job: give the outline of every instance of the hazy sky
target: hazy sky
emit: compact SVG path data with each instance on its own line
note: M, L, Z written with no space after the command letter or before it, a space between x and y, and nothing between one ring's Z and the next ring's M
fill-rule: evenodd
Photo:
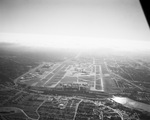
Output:
M73 43L79 46L83 46L86 41L89 45L87 47L94 42L93 46L94 45L101 44L107 40L108 45L113 39L121 41L122 39L126 41L127 40L149 40L150 36L150 32L144 15L142 9L138 0L0 0L0 41L5 41L18 42L28 44L51 45L55 45L58 47L63 46L69 46L69 45L73 47ZM55 44L59 44L58 46Z

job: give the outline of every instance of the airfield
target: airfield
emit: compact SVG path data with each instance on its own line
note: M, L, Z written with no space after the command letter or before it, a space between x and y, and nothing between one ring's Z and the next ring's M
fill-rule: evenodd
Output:
M111 63L106 57L102 58L100 58L89 56L78 56L73 58L67 59L62 62L54 62L56 63L50 62L44 62L35 68L22 75L15 80L15 84L26 84L27 86L40 87L48 88L65 89L72 90L70 89L78 90L82 90L100 92L114 93L118 93L126 91L129 89L137 89L142 91L143 89L144 88L136 84L127 78L125 77L127 76L125 72L123 73L124 77L120 72L119 74L114 71L112 66L116 63ZM119 70L121 67L116 68Z
M79 87L77 88L84 87L92 91L104 91L104 85L102 71L101 65L96 63L95 59L93 58L91 59L78 58L74 59L70 59L63 62L55 63L53 63L49 62L40 64L40 65L21 76L17 78L15 83L25 84L31 86L43 87L54 88L59 88L62 86L66 86Z

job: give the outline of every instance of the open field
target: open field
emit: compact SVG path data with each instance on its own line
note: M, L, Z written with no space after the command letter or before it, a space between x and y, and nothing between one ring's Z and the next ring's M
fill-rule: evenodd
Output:
M94 81L94 75L89 75L91 76L80 76L78 77L87 81Z
M116 85L116 81L109 76L110 77L106 77L102 78L104 79L104 87L105 85L104 90L105 92L112 93L120 92L120 90L117 84Z
M67 76L63 78L60 83L67 83L65 84L70 83L77 82L77 77L71 77Z

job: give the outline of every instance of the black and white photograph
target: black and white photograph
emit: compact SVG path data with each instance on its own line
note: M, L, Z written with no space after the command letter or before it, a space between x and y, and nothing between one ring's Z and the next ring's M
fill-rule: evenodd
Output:
M0 120L150 120L150 19L149 2L145 0L0 0Z

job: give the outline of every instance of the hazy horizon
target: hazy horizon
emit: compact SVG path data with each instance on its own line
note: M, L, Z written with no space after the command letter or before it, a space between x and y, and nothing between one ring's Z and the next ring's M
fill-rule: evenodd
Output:
M14 1L6 0L0 0L0 15L2 19L0 19L0 42L7 42L36 47L42 47L80 49L110 48L114 48L118 49L127 50L148 49L150 44L149 38L150 38L148 23L147 22L140 4L139 0L93 0L41 0L12 0Z

